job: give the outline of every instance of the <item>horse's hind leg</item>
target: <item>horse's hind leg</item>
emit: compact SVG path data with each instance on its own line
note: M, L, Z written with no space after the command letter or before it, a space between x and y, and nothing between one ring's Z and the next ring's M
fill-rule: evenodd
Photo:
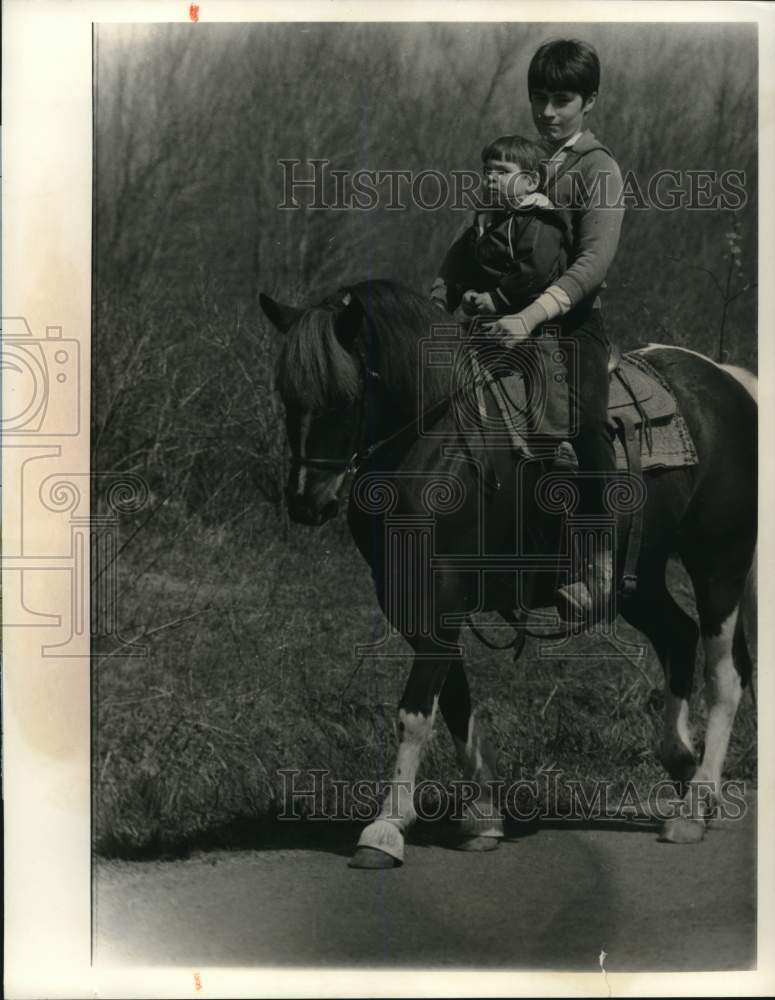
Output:
M465 781L460 796L462 807L461 838L457 846L463 851L489 851L497 848L504 834L502 817L493 796L493 783L496 778L495 752L471 708L470 692L463 662L455 659L451 665L440 696L440 707L453 739Z
M660 756L663 764L680 791L695 774L696 765L689 722L689 709L699 632L696 624L677 604L668 592L665 582L666 559L662 559L641 571L637 594L622 609L623 616L649 638L662 665L665 677L664 722Z
M705 828L705 821L713 812L720 798L722 772L734 720L743 689L751 679L752 663L747 649L740 619L740 604L745 590L750 561L744 558L742 566L727 565L723 574L712 574L687 561L695 590L705 653L705 695L708 713L703 759L691 782L683 801L681 814L665 824L662 839L674 842L685 842L701 839Z

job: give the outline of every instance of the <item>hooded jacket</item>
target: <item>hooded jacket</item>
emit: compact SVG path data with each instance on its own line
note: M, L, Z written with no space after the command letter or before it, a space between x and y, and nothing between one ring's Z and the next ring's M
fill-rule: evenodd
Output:
M558 280L565 269L572 244L567 213L560 212L545 195L536 192L523 200L519 206L501 210L478 212L454 241L446 255L434 288L437 298L446 293L446 306L452 312L457 308L464 293L470 289L491 294L496 307L502 313L516 312L535 300L547 286Z

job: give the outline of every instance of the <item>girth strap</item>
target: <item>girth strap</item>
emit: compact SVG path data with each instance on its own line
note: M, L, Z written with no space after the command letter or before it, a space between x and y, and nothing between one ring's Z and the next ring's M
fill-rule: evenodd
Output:
M621 592L624 597L632 596L637 588L637 566L641 547L643 530L643 504L627 514L625 523L626 553L621 586ZM641 474L641 450L640 441L634 424L630 417L624 414L613 417L625 450L629 474L640 478Z
M650 418L641 404L621 368L620 366L614 369L613 374L628 393L637 412L642 424L650 455L653 450L653 439ZM622 423L626 420L630 423L629 418L622 418ZM638 463L640 464L639 457L640 453L638 448ZM613 419L617 420L620 418L616 417Z

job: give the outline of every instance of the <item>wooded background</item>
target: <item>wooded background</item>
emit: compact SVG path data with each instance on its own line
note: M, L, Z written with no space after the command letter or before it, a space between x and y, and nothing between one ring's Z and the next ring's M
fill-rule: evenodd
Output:
M625 348L651 341L678 344L718 356L722 334L726 360L756 368L757 160L757 57L755 24L275 24L98 25L95 31L95 129L93 469L141 474L149 485L149 504L126 529L131 540L121 555L121 615L125 634L155 635L143 664L116 655L102 663L97 721L98 841L106 851L170 841L271 808L277 766L336 766L339 776L381 777L392 752L391 715L401 684L400 670L361 670L350 652L367 631L381 628L371 585L339 520L317 532L288 525L280 499L286 473L282 411L271 389L276 343L256 304L261 289L285 301L309 303L347 282L386 276L426 289L463 215L450 209L389 211L384 200L373 211L277 210L284 197L281 159L326 158L335 170L476 170L484 142L507 131L534 135L526 86L527 65L538 44L550 37L582 37L597 46L602 66L600 96L588 124L644 189L657 170L743 171L747 201L739 211L630 209L604 299L608 332ZM536 666L527 695L514 678L493 682L495 657L473 658L489 676L492 716L503 754L520 742L520 774L556 758L586 775L633 770L656 775L652 728L659 716L658 671L650 660L655 687L632 688L617 665L600 703L573 671ZM738 773L749 774L754 751L750 717L737 747ZM600 711L620 720L601 734L594 721Z

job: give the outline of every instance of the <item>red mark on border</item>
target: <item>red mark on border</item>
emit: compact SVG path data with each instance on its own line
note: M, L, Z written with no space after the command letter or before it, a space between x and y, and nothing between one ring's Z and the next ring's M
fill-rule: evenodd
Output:
M198 22L199 18L199 5L192 3L189 8L189 17L192 22Z
M196 971L194 974L194 987L197 992L202 991L202 986L200 974ZM195 20L197 18L191 17Z

